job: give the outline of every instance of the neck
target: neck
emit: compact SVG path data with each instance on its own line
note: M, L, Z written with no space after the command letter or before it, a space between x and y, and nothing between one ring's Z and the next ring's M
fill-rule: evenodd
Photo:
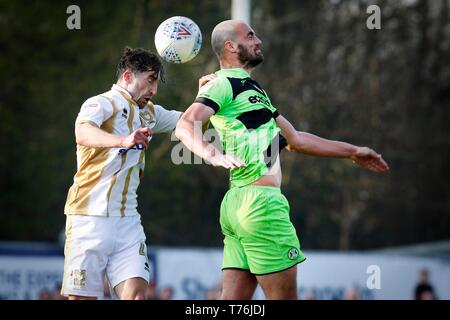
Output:
M134 100L134 97L128 88L128 86L126 82L124 81L118 80L116 83L116 85L123 89L128 93L132 100Z
M118 80L116 83L116 85L124 89L128 92L129 92L127 86L126 82L121 80Z
M222 59L220 60L219 61L220 65L220 69L243 68L241 69L245 69L249 74L254 69L247 65L242 63L238 60L234 59L235 60L228 60Z
M132 94L128 89L128 87L125 81L118 80L115 85L116 85L125 90L128 94L128 96L125 96L124 94L125 99L126 99L130 102L137 104L137 103L134 99L133 95Z

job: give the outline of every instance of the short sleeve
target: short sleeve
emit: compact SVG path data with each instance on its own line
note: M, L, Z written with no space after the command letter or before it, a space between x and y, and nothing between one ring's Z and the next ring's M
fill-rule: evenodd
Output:
M90 98L84 102L77 117L76 122L90 122L95 123L99 127L109 118L113 115L114 109L111 103L107 99L100 97L94 97Z
M226 105L232 101L232 89L231 85L226 77L217 77L200 88L199 92L195 101L203 104L213 109L217 113L222 107Z
M177 124L177 123L181 116L181 112L174 110L167 110L159 105L154 105L155 116L156 122L152 130L153 133L159 133L170 132L174 130Z

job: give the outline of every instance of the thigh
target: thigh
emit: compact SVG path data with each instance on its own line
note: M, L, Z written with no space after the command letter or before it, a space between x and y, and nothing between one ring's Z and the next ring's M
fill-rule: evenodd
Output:
M108 234L109 222L106 217L82 216L75 215L73 216L67 216L66 229L66 240L64 252L65 257L63 281L61 293L65 296L80 297L103 297L103 281L109 253L112 249Z
M290 220L288 203L285 197L280 193L279 189L273 188L259 188L263 190L254 200L251 207L247 209L245 218L240 221L237 229L238 231L240 242L244 248L248 263L250 272L256 275L262 275L286 270L306 259L300 249L300 244L295 229Z
M263 290L265 295L267 299L272 300L297 300L297 265L296 265L288 269L278 272L270 274L256 276L258 282Z
M257 282L255 276L246 270L232 269L224 269L223 272L223 284L222 289L221 300L248 300L252 299L254 293L256 288Z
M116 246L114 252L109 259L106 271L110 286L116 290L117 286L129 279L136 278L141 279L147 284L150 276L150 267L147 254L146 239L140 220L140 216L123 217L116 225L117 239ZM128 287L141 282L133 280Z
M130 278L126 280L121 282L115 286L114 291L117 296L122 300L148 300L148 283L145 279L138 277L134 278Z
M224 242L223 257L222 270L230 268L235 269L241 269L249 271L249 267L244 249L242 245L236 235L230 233L222 227L222 232L224 235Z

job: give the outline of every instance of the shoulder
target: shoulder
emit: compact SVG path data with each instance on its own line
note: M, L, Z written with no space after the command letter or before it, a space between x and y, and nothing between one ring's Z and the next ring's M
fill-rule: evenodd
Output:
M97 95L89 98L83 103L83 106L90 107L95 107L99 106L105 108L112 107L114 101L114 97L110 91Z
M81 107L78 115L77 120L89 120L94 122L99 126L110 117L115 114L115 110L114 103L109 99L107 95L102 94L95 96L91 97L84 101Z
M199 94L206 92L213 89L214 90L227 90L231 89L231 85L229 80L227 77L219 75L214 79L210 81L201 87L199 91Z

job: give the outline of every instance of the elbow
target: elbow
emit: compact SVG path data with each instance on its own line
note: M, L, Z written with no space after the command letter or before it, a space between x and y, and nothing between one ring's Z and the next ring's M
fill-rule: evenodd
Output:
M175 129L175 135L178 139L184 143L186 139L189 135L190 131L191 123L189 120L182 118L178 121L176 128Z
M83 133L83 124L77 124L75 128L75 138L76 144L81 145L85 145L87 141L86 142L86 137Z
M86 143L85 139L81 136L82 135L76 134L75 138L76 144L80 145L84 145Z
M297 134L295 136L288 140L288 150L291 151L295 151L299 153L304 152L305 148L305 147L301 138L299 134L301 133Z

